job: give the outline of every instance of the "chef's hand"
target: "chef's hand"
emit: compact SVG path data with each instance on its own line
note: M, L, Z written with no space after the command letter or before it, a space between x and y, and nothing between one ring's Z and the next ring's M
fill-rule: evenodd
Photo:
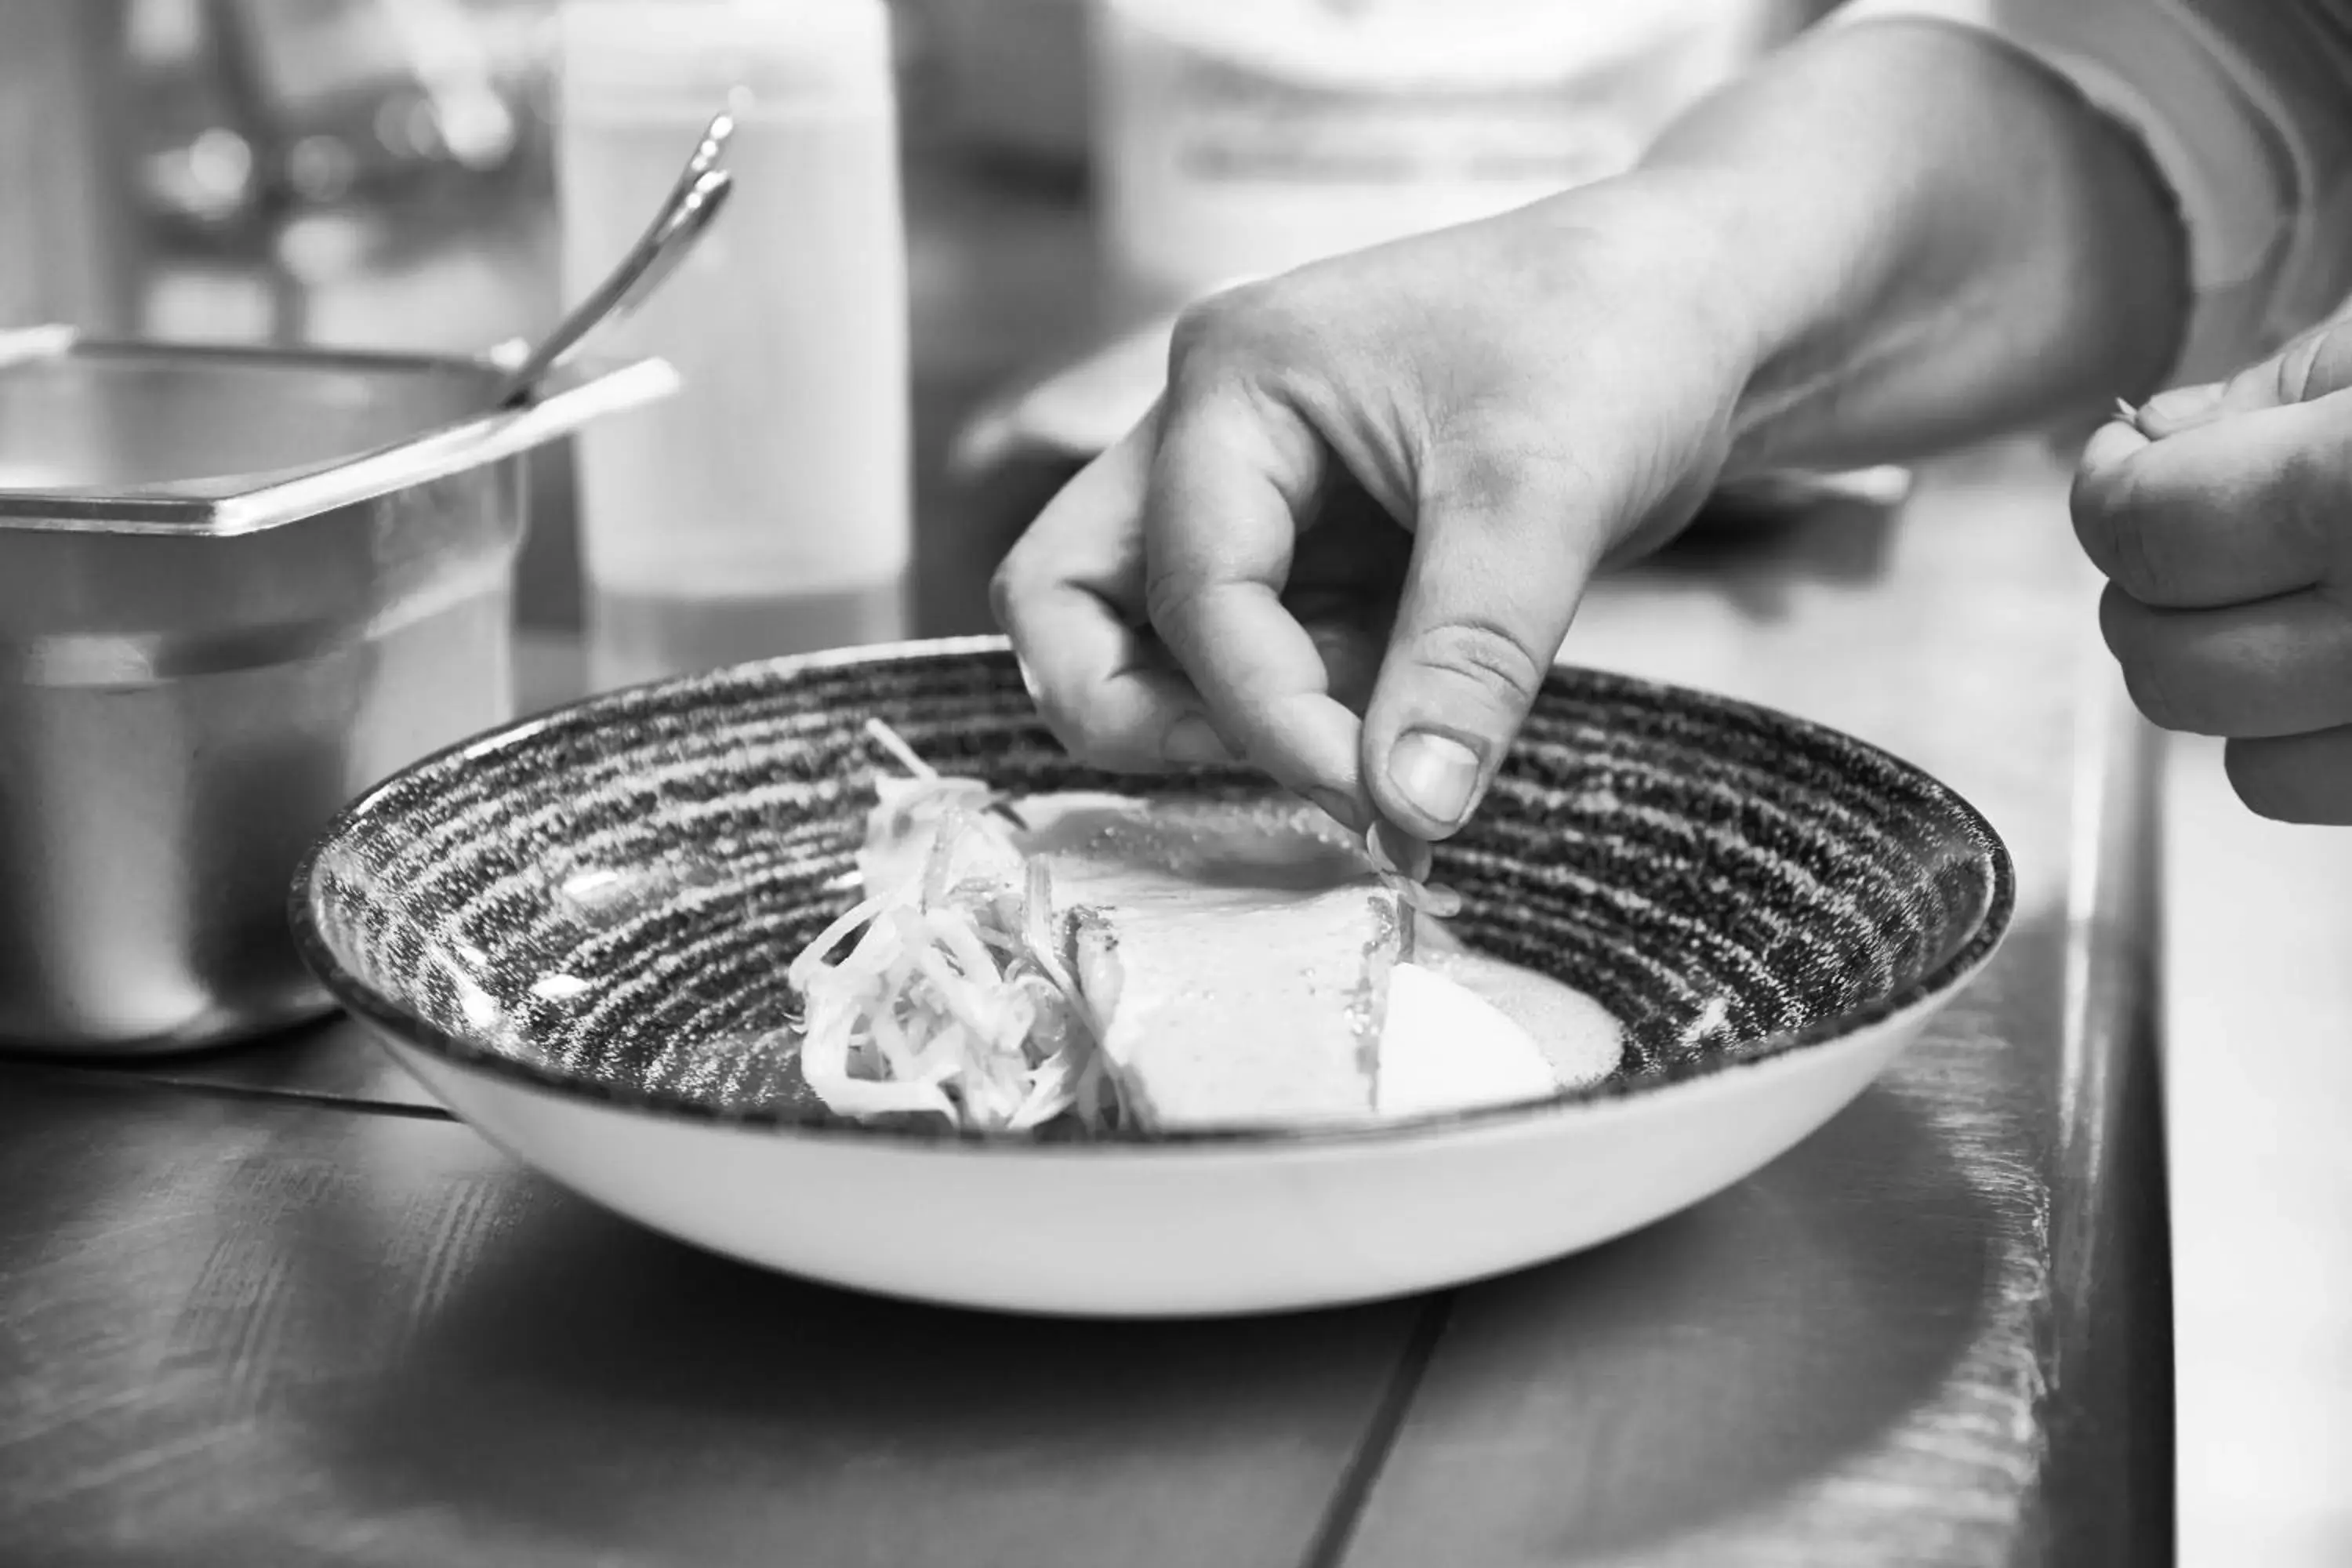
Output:
M2139 709L2164 728L2228 737L2226 765L2236 793L2258 814L2292 822L2352 824L2352 323L2323 326L2224 384L2172 391L2151 401L2134 422L2105 426L2087 447L2073 496L2077 534L2110 583L2101 606L2102 626Z
M1360 827L1381 818L1425 840L1453 832L1486 789L1600 561L1661 537L1685 521L1721 468L1835 467L1902 459L2075 409L2100 389L2134 389L2158 374L2178 327L2187 255L2170 199L2129 136L2016 50L1965 29L1896 18L1812 33L1678 116L1627 176L1578 188L1505 216L1353 255L1220 297L1184 319L1159 410L1057 497L1009 556L995 603L1049 723L1079 756L1116 768L1150 769L1237 753Z
M1475 809L1559 647L1589 577L1605 555L1679 527L1708 489L1726 451L1729 414L1751 367L1722 288L1711 287L1706 226L1634 181L1344 258L1218 296L1187 312L1175 333L1167 391L1152 416L1070 483L1014 547L994 582L994 604L1048 724L1078 758L1115 770L1145 771L1243 758L1360 829L1382 817L1423 839L1445 837Z

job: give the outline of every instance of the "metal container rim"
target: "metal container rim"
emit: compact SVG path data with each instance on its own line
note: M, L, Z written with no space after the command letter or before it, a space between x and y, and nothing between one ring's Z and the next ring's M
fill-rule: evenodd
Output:
M676 370L657 357L593 362L557 371L535 402L513 409L482 408L370 449L266 473L222 476L131 488L0 489L0 532L55 532L220 538L261 532L509 457L559 437L595 417L667 396L679 384ZM501 366L504 347L478 356L342 348L306 348L87 337L72 329L50 326L0 332L0 374L14 365L51 359L230 363L261 369L478 375L487 390Z

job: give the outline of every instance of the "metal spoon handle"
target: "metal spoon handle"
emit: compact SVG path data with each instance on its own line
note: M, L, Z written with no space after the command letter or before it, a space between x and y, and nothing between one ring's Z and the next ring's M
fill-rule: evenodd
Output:
M670 276L724 206L732 188L732 174L718 165L734 122L723 113L713 120L651 224L617 265L494 390L495 405L508 408L529 401L540 382L566 360L601 327L629 315Z
M735 130L735 119L731 111L722 110L709 121L665 201L665 209L674 207L682 203L690 190L708 174L721 165L726 147Z

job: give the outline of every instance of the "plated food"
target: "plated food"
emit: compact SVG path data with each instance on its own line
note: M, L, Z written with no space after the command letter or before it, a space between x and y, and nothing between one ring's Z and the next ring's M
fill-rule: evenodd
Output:
M763 1266L900 1296L1014 1310L1118 1315L1252 1311L1333 1303L1452 1284L1582 1248L1693 1204L1774 1158L1849 1101L1995 952L2014 897L2008 857L1989 825L1942 783L1851 737L1748 704L1587 670L1555 671L1475 823L1439 850L1425 889L1245 773L1133 780L1089 773L1053 742L1001 640L973 639L774 661L610 695L493 733L407 770L350 809L315 851L294 891L302 952L337 997L453 1111L555 1181L661 1231Z
M1318 1124L1534 1100L1607 1078L1620 1060L1619 1026L1601 1005L1547 974L1476 953L1443 925L1459 899L1400 872L1309 805L1272 796L1240 801L1072 791L1012 797L976 777L940 773L877 719L866 729L902 773L877 777L858 865L863 895L793 960L787 977L803 1007L795 1042L803 1079L824 1106L852 1119L935 1118L951 1128L1076 1132Z

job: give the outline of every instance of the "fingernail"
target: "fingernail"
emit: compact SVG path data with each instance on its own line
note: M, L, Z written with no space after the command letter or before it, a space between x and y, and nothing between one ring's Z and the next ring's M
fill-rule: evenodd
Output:
M1456 826L1468 808L1479 773L1479 759L1467 746L1448 737L1422 731L1408 731L1396 744L1390 756L1389 773L1391 784L1405 800L1426 817L1448 827Z
M2214 383L2169 389L2150 399L2140 410L2141 419L2151 418L2167 423L2195 421L2213 412L2221 402L2225 390L2223 384Z
M1165 760L1178 766L1206 767L1231 763L1238 760L1205 718L1195 714L1185 716L1172 724L1163 738L1161 752Z

